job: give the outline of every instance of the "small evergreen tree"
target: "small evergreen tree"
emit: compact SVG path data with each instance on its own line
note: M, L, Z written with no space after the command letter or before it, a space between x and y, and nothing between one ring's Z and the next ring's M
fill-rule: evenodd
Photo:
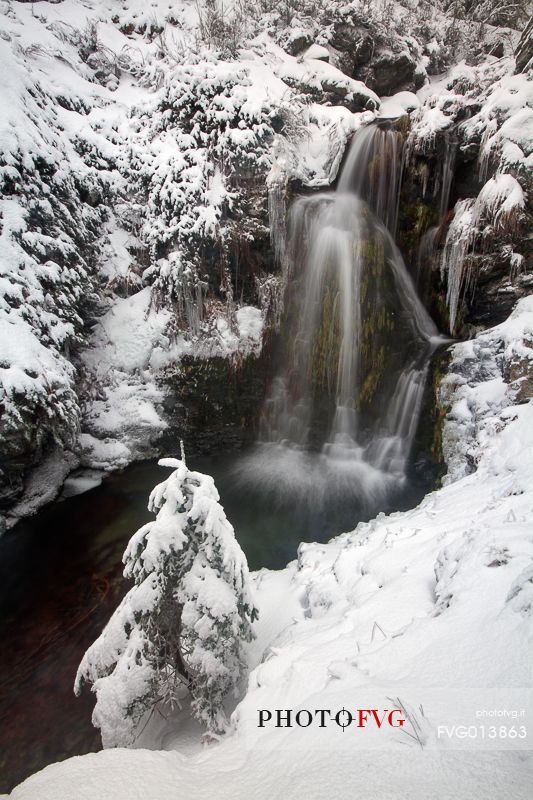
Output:
M154 489L150 495L149 510L157 514L155 521L146 524L131 538L124 555L124 576L136 581L115 612L101 635L87 651L79 667L74 690L78 695L84 683L92 683L97 699L92 723L101 730L104 747L127 746L135 740L141 723L158 704L172 708L176 702L178 690L185 685L190 691L192 712L212 733L222 733L226 725L222 701L243 674L242 642L252 639L251 625L257 614L251 598L247 562L222 507L212 478L188 469L183 459L161 459L159 465L176 468L171 475Z

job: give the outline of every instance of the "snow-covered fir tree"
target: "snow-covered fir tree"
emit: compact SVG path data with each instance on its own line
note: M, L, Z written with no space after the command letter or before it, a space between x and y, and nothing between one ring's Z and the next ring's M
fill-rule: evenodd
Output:
M92 721L100 729L105 747L130 745L135 739L142 724L156 706L169 710L176 706L179 690L186 686L190 693L192 714L212 733L222 733L226 726L223 701L243 675L242 644L253 637L251 624L257 615L251 595L247 562L221 505L212 477L188 469L184 460L166 458L159 461L160 466L174 468L172 474L151 492L148 509L157 515L156 519L140 528L130 540L123 557L125 577L133 579L135 584L122 601L102 633L85 654L76 675L75 690L78 695L84 683L92 683L97 699Z

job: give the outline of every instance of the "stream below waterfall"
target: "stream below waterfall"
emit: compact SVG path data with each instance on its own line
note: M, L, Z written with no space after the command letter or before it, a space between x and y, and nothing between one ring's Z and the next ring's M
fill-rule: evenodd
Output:
M300 541L324 541L378 514L414 507L435 481L435 459L428 458L434 431L434 400L430 376L432 362L442 342L417 293L395 241L403 145L398 131L369 126L353 138L336 191L304 196L293 201L282 243L273 241L286 273L285 311L271 380L262 409L259 441L245 451L188 459L190 467L213 475L224 507L252 569L282 567L295 557ZM77 700L72 689L75 672L86 647L94 641L125 592L120 559L130 536L151 517L146 509L149 491L169 473L154 462L144 462L106 477L100 487L52 504L0 539L0 634L2 643L0 671L0 793L49 763L100 748L99 734L90 725L92 698L87 692Z

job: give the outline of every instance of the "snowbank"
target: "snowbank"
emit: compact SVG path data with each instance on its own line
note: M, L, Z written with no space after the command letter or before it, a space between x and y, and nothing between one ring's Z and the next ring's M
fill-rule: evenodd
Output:
M533 404L527 395L516 399L521 377L509 373L509 365L530 355L533 341L533 298L522 300L507 322L453 348L453 361L441 393L449 410L443 436L450 469L446 484L411 511L376 518L325 544L301 544L297 560L277 574L264 570L254 575L255 600L260 612L257 641L249 647L250 674L246 694L233 713L233 732L221 742L203 750L189 742L187 730L159 730L159 747L164 741L173 752L109 750L50 766L12 791L12 800L84 800L149 798L156 800L187 796L240 798L280 796L317 798L362 795L372 798L462 798L503 797L525 800L533 777L530 743L449 742L437 734L441 720L511 701L525 707L530 727L533 711L531 656L533 593L533 510ZM405 733L373 734L358 743L356 731L339 729L258 727L258 709L326 709L386 707L392 697L405 705L411 715Z

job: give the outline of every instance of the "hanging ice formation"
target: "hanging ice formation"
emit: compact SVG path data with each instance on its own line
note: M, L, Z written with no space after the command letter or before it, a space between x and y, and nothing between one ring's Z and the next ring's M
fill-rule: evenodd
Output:
M467 199L459 201L454 208L454 216L448 230L444 248L441 257L441 277L447 281L447 293L446 298L449 315L449 331L453 334L456 329L462 299L473 289L475 276L473 269L475 262L471 256L476 239L480 237L483 246L483 237L495 229L512 230L520 217L525 205L524 193L516 178L507 173L499 172L486 182L476 199Z

